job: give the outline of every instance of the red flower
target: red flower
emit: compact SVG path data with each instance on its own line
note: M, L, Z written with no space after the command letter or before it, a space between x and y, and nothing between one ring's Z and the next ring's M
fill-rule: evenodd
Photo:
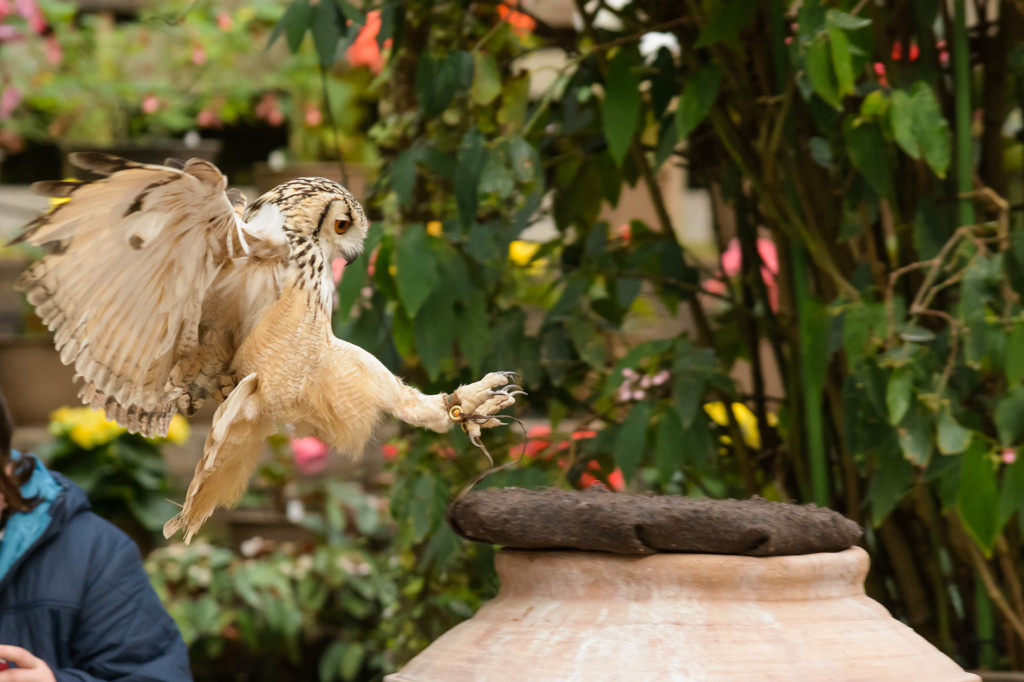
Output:
M523 456L530 458L535 457L550 446L551 427L547 425L539 425L531 428L527 433L527 441L525 446ZM553 453L549 453L547 459L549 459Z
M399 453L398 445L387 443L389 444L383 444L380 449L381 454L384 458L389 460L393 460L397 458Z
M384 60L377 39L382 23L379 10L374 10L367 13L365 25L361 28L356 38L346 51L346 58L353 67L366 66L374 73L380 73L384 65ZM390 38L384 42L385 47L389 47L391 43Z
M500 19L506 22L518 36L523 37L530 34L534 29L536 25L536 21L528 15L517 10L505 3L502 3L497 6L497 11Z
M607 479L608 483L612 490L620 493L625 487L624 475L620 468L616 467L608 476Z

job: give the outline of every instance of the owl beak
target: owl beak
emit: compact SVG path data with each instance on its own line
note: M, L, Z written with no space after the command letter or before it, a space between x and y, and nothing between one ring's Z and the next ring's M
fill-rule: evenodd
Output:
M350 257L345 257L345 262L347 266L350 265L356 261L358 257L358 254L357 254Z

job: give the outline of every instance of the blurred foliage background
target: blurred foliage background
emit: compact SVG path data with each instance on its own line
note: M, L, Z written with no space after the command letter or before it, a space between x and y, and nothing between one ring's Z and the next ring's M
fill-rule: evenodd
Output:
M530 425L486 433L490 452L523 459L486 485L604 485L612 489L716 497L761 496L830 506L862 524L873 565L868 593L957 661L970 667L1024 668L1024 562L1020 543L1024 510L1024 376L1022 127L1024 8L1017 2L702 0L575 1L573 27L549 24L530 5L392 0L361 6L341 0L268 3L260 40L243 53L289 49L267 78L301 72L306 95L291 117L330 142L312 155L368 162L374 171L365 202L375 222L365 257L345 269L339 285L335 332L365 347L423 389L443 391L492 369L516 369L529 393L518 412ZM148 558L154 580L189 640L200 672L256 655L247 679L301 672L322 679L380 679L495 592L489 549L458 541L443 521L446 502L485 465L464 437L402 430L384 445L385 470L364 487L306 481L290 494L303 501L312 540L234 551L207 545L162 548ZM663 181L665 168L684 168L688 183L711 196L711 245L690 243L667 207L684 187ZM610 223L604 216L633 187L648 197L652 219ZM187 17L167 30L198 23L225 24L212 6L165 3L160 11ZM357 102L361 117L352 125L372 154L339 149L346 102ZM243 117L279 86L267 83L244 97Z

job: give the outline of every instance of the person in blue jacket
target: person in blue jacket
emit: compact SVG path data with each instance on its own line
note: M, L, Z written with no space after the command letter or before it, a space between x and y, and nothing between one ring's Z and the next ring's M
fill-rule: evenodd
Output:
M11 451L12 423L0 394L0 660L0 682L51 682L109 680L191 680L186 647L176 626L160 602L144 570L136 545L124 532L92 513L85 492L60 474L48 471L36 458Z

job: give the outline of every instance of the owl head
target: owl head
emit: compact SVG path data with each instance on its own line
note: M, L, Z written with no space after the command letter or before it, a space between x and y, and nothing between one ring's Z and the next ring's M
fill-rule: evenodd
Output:
M362 207L347 189L333 181L316 177L304 177L286 182L269 191L246 209L246 220L261 223L269 218L272 222L275 218L281 221L281 228L287 236L294 252L303 247L314 246L320 250L328 262L339 256L351 264L362 252L369 225Z

